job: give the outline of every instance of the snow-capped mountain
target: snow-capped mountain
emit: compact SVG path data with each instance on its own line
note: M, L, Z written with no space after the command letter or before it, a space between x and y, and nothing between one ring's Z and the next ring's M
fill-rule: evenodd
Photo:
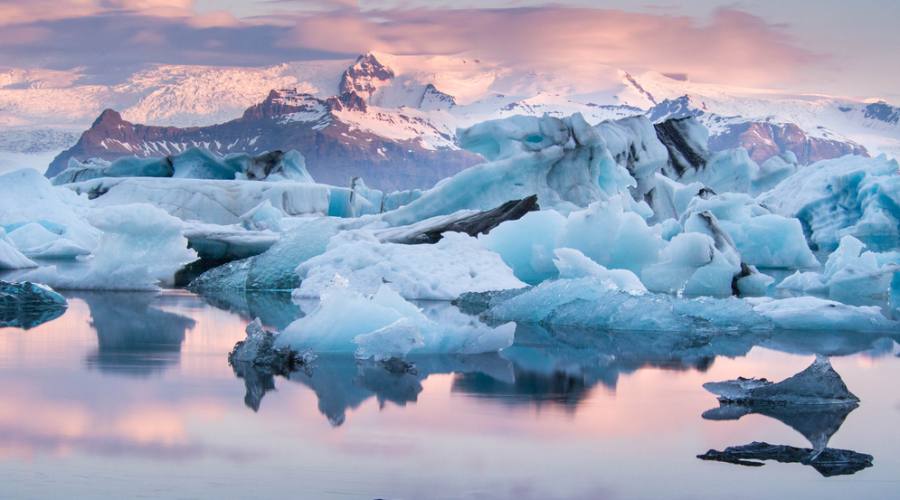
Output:
M309 148L325 146L311 139L298 145L311 159L313 176L319 169L315 158L364 168L365 179L382 178L385 187L397 185L387 173L370 171L374 165L404 164L411 160L392 157L394 150L455 158L446 165L462 166L469 160L457 161L456 129L486 120L519 114L565 116L578 111L591 123L643 113L655 120L692 114L710 129L713 149L745 146L757 162L790 149L802 163L853 153L900 153L900 110L888 104L814 95L790 95L782 92L702 84L653 73L634 75L611 68L600 69L594 88L574 88L563 75L516 71L472 58L400 56L370 53L351 60L293 62L265 68L225 68L182 66L157 66L131 75L126 81L113 85L90 84L77 74L16 71L0 72L0 128L27 132L38 127L68 131L85 128L104 108L118 109L122 124L145 124L146 137L118 133L101 118L72 149L55 160L51 173L61 170L69 157L165 154L208 143L213 151L228 152L246 148L294 147L286 142L296 132L279 132L278 128L314 130L347 143L326 155ZM337 152L363 143L376 145L356 150L359 157L343 158ZM324 181L346 183L325 173ZM292 112L276 111L282 104ZM413 176L424 181L432 175ZM266 126L256 123L265 116Z

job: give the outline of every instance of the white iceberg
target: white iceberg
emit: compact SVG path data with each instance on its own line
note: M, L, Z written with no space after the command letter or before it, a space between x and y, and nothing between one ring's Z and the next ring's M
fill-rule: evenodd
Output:
M490 320L545 324L549 325L622 331L771 331L776 329L809 331L834 330L865 332L896 332L900 327L900 323L886 318L877 307L860 307L812 297L780 299L762 298L682 298L659 293L632 294L610 288L608 284L597 278L551 280L513 296L495 298L484 315Z
M460 233L446 233L438 243L425 245L410 245L380 242L369 230L344 231L332 237L325 252L307 260L297 267L297 273L301 281L300 286L293 295L300 298L317 298L330 286L335 275L341 275L349 281L351 288L365 294L374 293L384 283L389 283L402 296L409 299L452 300L464 292L525 287L496 253L488 251L477 239Z
M715 216L721 228L729 235L740 255L741 261L749 265L772 268L787 268L791 269L819 267L819 263L808 246L801 223L796 219L774 214L758 204L748 195L740 193L726 193L705 197L696 197L691 200L684 212L684 218L696 213L709 212Z
M38 267L38 265L20 252L12 242L7 237L4 230L0 226L0 271L5 270L13 270L33 268Z
M9 233L29 223L38 223L51 232L74 243L83 248L90 250L95 246L100 235L100 231L89 224L81 214L91 206L87 200L66 189L52 186L48 180L32 169L22 169L0 176L0 225Z
M91 254L90 250L56 233L50 231L40 223L30 222L18 227L9 233L9 239L23 254L31 258L44 259L74 259L80 256Z
M419 308L402 297L388 285L380 285L372 296L362 294L347 286L347 282L339 280L322 293L319 305L311 312L288 326L275 340L276 347L288 347L300 351L308 349L317 354L344 353L356 353L358 357L382 360L393 357L403 357L411 353L424 354L451 353L472 354L497 351L512 344L515 325L507 324L492 328L482 324L473 318L459 314L459 321L432 321Z
M43 267L25 274L25 279L45 283L57 289L102 290L157 290L159 284L171 284L177 271L197 258L196 252L187 248L187 240L182 233L182 222L153 206L141 204L110 207L90 212L92 225L104 231L91 257L79 266L63 268L55 266Z
M771 190L761 195L758 200L765 206L782 215L798 218L808 231L810 243L824 250L831 250L837 247L843 236L851 235L862 241L875 250L895 249L900 243L900 167L896 160L881 156L874 158L851 156L821 161L802 167Z
M885 298L889 294L894 273L900 270L900 255L897 251L878 253L865 250L865 244L849 235L842 238L837 249L829 255L822 272L798 272L786 278L778 285L778 289L814 293L823 293L836 300L851 303L863 302L873 299Z

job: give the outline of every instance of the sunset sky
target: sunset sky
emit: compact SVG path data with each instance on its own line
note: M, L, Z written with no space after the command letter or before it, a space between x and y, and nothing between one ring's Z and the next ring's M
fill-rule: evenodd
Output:
M889 0L793 0L789 1L653 0L634 2L624 0L543 2L515 1L359 1L239 0L0 0L0 67L70 70L78 67L87 80L110 83L143 66L156 63L258 66L293 60L348 57L371 50L400 54L466 54L506 65L558 71L590 60L633 71L653 70L670 73L684 73L696 81L817 92L855 97L900 100L900 67L895 63L900 44L895 28L900 17L900 2Z

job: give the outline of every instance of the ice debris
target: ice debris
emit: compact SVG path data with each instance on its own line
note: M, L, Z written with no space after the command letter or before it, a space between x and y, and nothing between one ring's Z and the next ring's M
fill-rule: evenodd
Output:
M721 402L751 406L767 404L786 405L856 404L860 400L849 391L839 374L835 371L826 357L818 356L814 362L804 370L778 383L774 383L766 379L744 378L721 382L704 383L703 387L717 396Z
M65 298L46 285L29 282L8 282L0 280L0 327L18 327L28 329L56 318L64 312L67 306L67 302Z

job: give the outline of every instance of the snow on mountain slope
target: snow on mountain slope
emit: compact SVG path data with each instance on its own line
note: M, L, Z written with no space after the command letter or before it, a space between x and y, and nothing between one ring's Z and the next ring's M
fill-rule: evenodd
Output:
M118 109L125 122L182 127L218 125L240 117L247 109L265 101L272 89L293 89L280 96L296 95L306 104L293 103L292 113L276 113L281 126L298 121L323 129L337 119L351 143L363 136L373 141L411 142L423 150L455 149L455 130L486 120L521 114L564 117L579 111L589 123L646 113L654 120L685 114L694 114L710 129L713 148L746 147L757 161L792 150L802 163L849 153L883 152L900 157L900 110L887 104L813 95L789 95L778 91L703 84L652 73L634 75L597 63L567 70L576 74L591 73L593 79L572 79L571 75L517 70L472 58L449 56L399 56L371 52L354 60L303 61L258 68L233 68L190 66L157 66L134 73L115 85L90 84L79 72L10 70L0 73L0 134L15 128L85 129L106 108ZM158 139L151 143L122 144L121 154L168 154L186 145ZM229 149L259 146L252 141L261 131L247 130L228 141L212 137L200 142L221 143ZM386 160L387 149L375 147L376 162ZM593 81L591 88L574 87L571 81ZM118 148L112 146L123 138L109 137L109 154Z
M745 88L698 83L672 79L657 73L644 73L633 80L650 95L657 105L667 102L680 101L681 106L704 112L708 116L700 120L710 129L711 135L722 133L731 125L753 121L796 125L808 136L831 141L852 142L862 145L872 153L884 153L894 157L900 157L900 109L879 101L866 102L844 98L812 94L787 94L779 90ZM672 117L661 112L656 118Z

